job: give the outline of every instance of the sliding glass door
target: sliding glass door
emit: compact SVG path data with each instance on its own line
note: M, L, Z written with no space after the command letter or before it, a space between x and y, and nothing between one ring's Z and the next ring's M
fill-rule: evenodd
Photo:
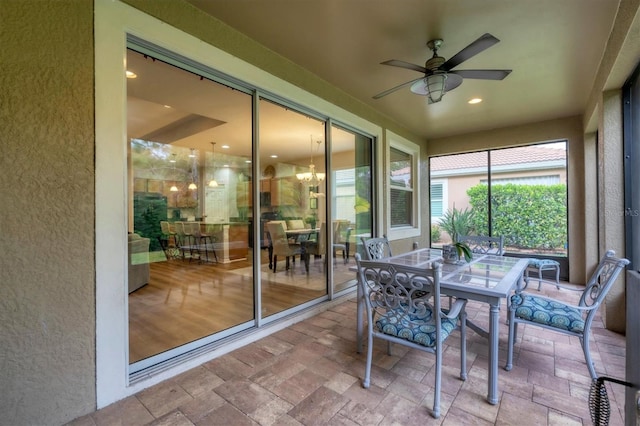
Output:
M340 291L356 285L353 272L348 268L354 265L353 257L356 252L361 251L361 237L372 237L374 205L373 198L373 142L372 138L334 125L331 129L332 147L331 151L332 201L332 258L334 291Z
M206 67L160 49L132 42L127 54L127 93L128 269L129 364L133 374L234 335L302 309L329 299L333 294L355 286L354 273L349 270L361 236L371 235L374 210L372 164L373 139L299 106L290 105L271 95L258 96L259 89L245 86Z
M260 216L261 250L261 288L262 316L267 317L327 295L327 274L326 270L327 250L327 219L325 198L326 190L325 122L268 100L262 98L259 104L260 118L259 122L260 162L261 174L256 182L260 189L260 204L256 214Z
M127 106L129 150L129 298L129 360L140 369L193 347L205 344L215 334L229 334L254 325L254 292L252 258L248 241L252 213L249 189L252 178L252 96L144 54L129 49L127 56Z

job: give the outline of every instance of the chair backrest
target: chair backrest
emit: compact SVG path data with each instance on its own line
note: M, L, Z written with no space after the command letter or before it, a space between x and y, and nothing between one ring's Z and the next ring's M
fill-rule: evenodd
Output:
M440 304L440 291L441 263L435 262L432 268L419 268L372 260L363 260L357 252L355 256L358 272L358 283L363 294L369 318L373 315L385 314L393 323L405 325L416 325L435 324L437 336L436 342L440 342L440 319L444 316ZM440 313L432 316L431 312Z
M291 220L287 220L286 223L286 229L288 230L292 230L305 229L305 225L303 220L299 219L295 219Z
M176 221L178 222L174 222L175 229L177 234L180 236L182 236L186 235L185 232L184 222L180 221Z
M167 235L171 233L168 221L160 221L161 231L163 234Z
M483 236L457 235L457 241L466 243L473 253L485 254L504 255L504 236L497 237Z
M381 237L377 237L371 238L360 237L363 244L365 253L367 260L375 260L384 258L392 256L392 254L388 240L385 236Z
M272 244L273 250L273 255L290 255L291 251L284 227L284 224L280 221L271 221L266 224L270 239Z
M591 311L588 313L588 317L593 316L620 273L631 261L624 258L616 258L614 250L608 250L600 261L594 272L587 283L580 299L579 306L590 307Z
M200 222L192 221L188 221L190 222L185 222L185 232L188 228L188 233L189 233L194 236L199 237L201 234L201 224Z
M282 224L283 230L286 231L288 229L287 224L288 223L284 220L274 220L276 221L271 221L267 223L278 223Z
M350 222L347 220L337 220L333 222L333 242L336 244L343 244L349 242L350 235L351 231Z
M327 237L326 232L326 223L324 222L320 225L320 229L315 240L310 239L305 242L307 253L317 255L324 255L326 252L326 241Z

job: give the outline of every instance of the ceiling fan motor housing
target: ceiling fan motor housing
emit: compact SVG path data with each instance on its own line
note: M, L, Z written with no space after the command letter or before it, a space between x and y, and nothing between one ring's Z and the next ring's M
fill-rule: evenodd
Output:
M440 68L444 63L445 62L445 58L438 56L433 55L433 57L426 61L425 66L426 69L430 71L434 71Z

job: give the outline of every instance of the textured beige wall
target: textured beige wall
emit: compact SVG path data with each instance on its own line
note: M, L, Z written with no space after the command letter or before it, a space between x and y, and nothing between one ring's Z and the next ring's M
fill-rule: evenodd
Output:
M1 130L0 181L0 233L2 240L0 269L0 423L10 425L60 424L92 410L95 404L94 305L94 288L93 73L92 2L85 0L43 1L0 0L0 126Z
M622 119L622 95L620 90L614 90L603 93L600 117L598 149L599 188L599 222L600 237L599 258L608 250L613 249L618 256L624 256L625 249L624 218L623 134ZM606 328L615 331L624 332L626 325L625 284L625 274L621 274L605 299L604 309L602 313Z
M465 152L489 148L497 148L514 146L539 142L563 139L568 140L568 174L569 271L570 282L583 284L586 280L585 267L585 246L584 227L585 219L584 210L584 153L582 125L581 117L568 118L529 124L438 139L430 140L428 144L428 155L439 155Z

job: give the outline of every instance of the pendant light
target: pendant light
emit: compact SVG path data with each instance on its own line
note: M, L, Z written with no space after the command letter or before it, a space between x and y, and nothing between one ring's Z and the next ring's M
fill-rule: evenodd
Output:
M172 154L172 156L170 160L169 159L170 163L173 163L173 174L174 180L176 176L176 168L175 166L176 160L175 158L176 154ZM170 192L178 192L179 190L176 184L175 180L174 181L173 185L170 188Z
M192 160L192 167L191 174L192 180L188 187L189 190L197 190L197 186L195 182L195 157L196 159L195 149L191 148L191 152L189 156Z
M208 186L213 188L218 187L218 183L215 179L215 142L211 142L212 146L212 178L208 185Z

